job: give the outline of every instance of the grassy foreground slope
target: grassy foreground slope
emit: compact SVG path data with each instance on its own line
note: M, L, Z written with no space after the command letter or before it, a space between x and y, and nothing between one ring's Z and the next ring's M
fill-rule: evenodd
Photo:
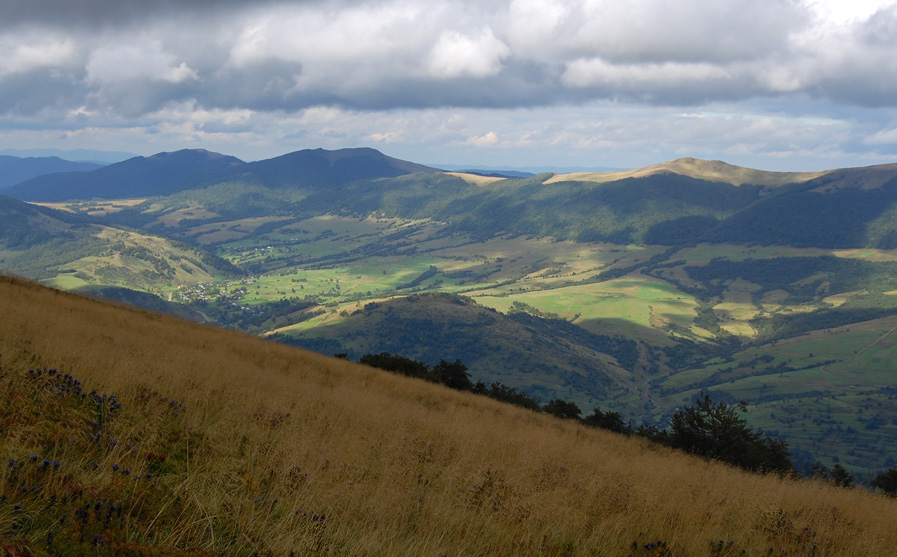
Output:
M242 335L78 297L15 279L0 278L0 418L0 451L9 464L0 470L0 539L6 551L67 554L251 554L490 554L621 555L795 554L884 555L897 546L897 502L859 489L838 489L822 483L752 475L632 439L562 421L467 394Z

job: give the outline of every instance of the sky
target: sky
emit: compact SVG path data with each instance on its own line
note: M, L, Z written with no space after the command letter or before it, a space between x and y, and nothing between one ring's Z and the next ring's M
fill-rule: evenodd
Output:
M816 170L897 162L897 0L472 0L78 0L2 0L0 10L0 149L93 149L147 154L198 147L252 161L307 148L373 147L389 155L419 163L522 168L541 167L634 168L682 157L713 159L764 170Z

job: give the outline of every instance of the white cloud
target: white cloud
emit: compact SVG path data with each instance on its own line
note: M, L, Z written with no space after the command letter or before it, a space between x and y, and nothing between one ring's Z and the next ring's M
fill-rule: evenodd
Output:
M38 69L67 67L74 61L76 49L74 41L67 39L56 40L31 36L12 35L8 36L0 36L0 50L3 54L0 58L0 78L10 74L23 73Z
M465 76L482 77L497 75L501 69L502 59L507 58L511 52L506 44L496 38L491 29L485 28L478 36L469 36L453 31L443 31L430 53L427 65L429 74L438 78L453 78Z
M865 138L862 142L868 145L897 145L897 128L890 128L892 129L881 130Z
M367 139L374 143L384 143L388 144L397 142L401 139L403 135L401 131L394 131L383 133L378 132L368 135Z
M674 86L684 83L700 83L712 80L724 80L732 77L731 73L724 68L706 63L681 63L669 62L661 64L612 64L602 59L575 60L568 65L562 79L568 86L583 87L593 85L600 85L628 91L633 90L649 90L653 92L658 88Z
M498 135L494 131L490 131L482 136L471 137L467 139L466 143L477 147L487 147L492 146L498 143L499 139Z

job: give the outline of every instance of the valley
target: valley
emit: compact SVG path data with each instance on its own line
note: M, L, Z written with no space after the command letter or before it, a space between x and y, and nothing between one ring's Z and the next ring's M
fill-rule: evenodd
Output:
M343 353L355 360L368 353L390 352L429 362L462 360L477 381L497 382L524 390L544 402L559 397L589 409L615 410L632 423L663 425L673 411L705 392L722 401L748 401L750 424L788 440L799 468L839 462L858 474L873 474L897 459L897 387L891 366L897 313L897 252L890 239L897 227L883 202L897 182L890 167L804 174L762 173L686 159L628 174L493 179L416 167L403 174L371 150L285 155L292 164L271 168L271 160L247 165L205 153L216 165L214 180L202 175L193 187L181 178L176 192L160 196L41 201L44 208L98 230L89 237L107 247L65 261L54 259L23 274L63 289L110 286L152 293L162 301L180 304L195 318L332 355ZM330 173L316 165L317 181L303 181L295 160L314 160L315 155L353 170ZM828 229L848 197L861 209L838 221L838 235ZM7 248L4 269L16 270L25 252ZM810 242L811 218L826 222ZM787 221L774 221L785 205L795 212ZM808 199L815 216L792 208ZM134 304L138 298L118 292L110 295ZM769 226L775 226L779 241L767 241ZM30 256L55 244L32 245ZM140 194L160 189L143 181Z

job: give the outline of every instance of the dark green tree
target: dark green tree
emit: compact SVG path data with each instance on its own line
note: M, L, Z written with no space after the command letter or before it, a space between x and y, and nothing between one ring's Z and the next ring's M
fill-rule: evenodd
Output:
M810 478L815 479L828 480L830 476L828 468L824 466L821 462L817 461L812 465L810 473Z
M361 357L359 363L370 366L405 375L424 379L431 380L431 372L429 367L426 363L418 361L402 356L389 354L386 351L378 354L368 354Z
M793 470L785 440L764 437L762 432L755 431L747 425L746 421L737 411L746 411L746 403L743 402L734 407L724 402L715 403L707 393L701 393L695 404L677 412L672 417L669 439L670 445L694 454L729 463L747 470L770 472L789 472Z
M897 469L892 468L878 475L870 482L872 486L885 493L893 497L897 495Z
M541 408L537 400L532 396L525 392L498 382L493 382L488 386L483 393L490 398L523 407L538 412ZM478 392L480 383L474 386L474 392Z
M440 363L433 367L431 371L435 381L454 389L465 391L473 390L473 384L470 379L471 375L467 372L468 368L462 363L460 359L456 359L453 363L445 360L440 360Z
M849 487L853 485L854 479L852 475L839 463L833 464L830 474L830 481L836 485L842 487Z
M619 433L630 434L633 428L628 424L624 422L620 413L611 411L603 412L598 408L594 408L593 413L587 416L582 420L585 425L605 429Z
M562 400L563 399L552 399L549 402L542 406L542 411L562 419L580 419L581 415L581 409L575 403Z

